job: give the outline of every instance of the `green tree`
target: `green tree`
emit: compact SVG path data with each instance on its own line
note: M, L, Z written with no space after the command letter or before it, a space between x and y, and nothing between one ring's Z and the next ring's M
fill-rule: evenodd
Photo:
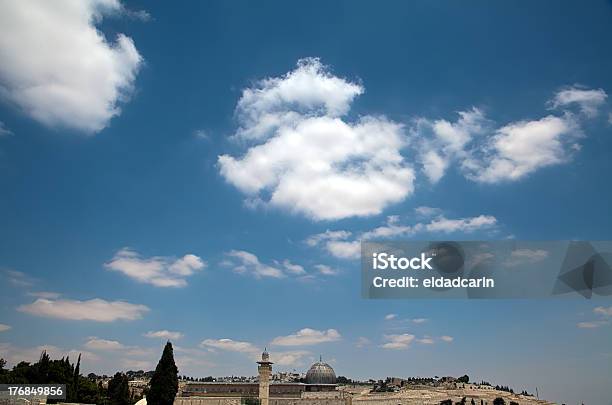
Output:
M465 383L469 383L469 377L468 375L464 375L460 377L456 380L459 382Z
M503 398L499 397L498 397L493 401L493 405L505 405L505 400Z
M169 340L165 346L161 357L157 365L150 383L150 389L147 398L147 403L151 405L172 405L178 390L178 370L174 361L172 344Z
M108 385L108 397L111 405L130 405L130 395L129 390L128 379L126 375L122 373L117 372L109 382Z

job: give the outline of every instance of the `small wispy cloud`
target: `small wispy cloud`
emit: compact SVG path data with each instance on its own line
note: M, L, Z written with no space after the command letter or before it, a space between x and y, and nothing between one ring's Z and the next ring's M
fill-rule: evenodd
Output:
M319 330L309 328L305 328L296 332L296 333L285 336L278 336L272 340L271 344L281 346L299 346L312 345L329 342L337 341L341 339L340 333L335 329Z
M60 293L44 291L39 291L35 292L28 292L27 295L39 298L52 299L56 299L60 297L61 295Z
M588 89L578 85L574 85L563 89L557 92L549 102L550 109L553 109L575 105L580 109L580 112L591 118L597 116L600 108L605 102L607 98L607 93L602 89Z
M115 351L122 350L126 348L126 346L119 342L114 340L110 340L94 337L90 337L84 345L88 349L96 351Z
M123 248L118 251L110 261L104 265L109 270L119 272L141 283L149 284L158 287L184 287L188 284L186 278L203 269L207 266L207 263L197 256L193 254L187 254L178 259L169 257L156 256L148 258L143 257L135 251L129 248Z
M10 269L4 269L0 270L0 274L11 284L18 287L30 287L34 285L34 284L39 280L23 272L18 271Z
M417 340L418 343L430 345L435 343L434 339L426 336L427 337L425 337L418 339Z
M370 345L371 343L370 339L369 339L365 337L359 337L356 342L355 345L357 348L362 348Z
M585 322L581 322L577 323L577 327L583 329L594 329L608 324L608 322L606 321L583 321Z
M503 264L507 267L515 267L520 265L537 263L545 259L549 256L549 252L547 250L539 249L516 249L511 252L510 256Z
M415 339L415 335L409 334L394 334L390 335L385 335L384 339L387 343L383 343L380 347L384 349L396 350L400 350L407 349L410 345Z
M209 134L206 130L202 129L198 129L194 131L193 130L193 134L196 138L204 140L208 140L210 138Z
M595 308L594 308L593 312L596 314L602 315L605 316L612 316L612 306L609 307L599 306Z
M227 259L223 261L222 266L231 267L235 273L242 274L249 274L258 279L263 278L283 278L287 276L279 266L273 266L262 263L256 255L250 252L242 250L232 250L226 253Z
M0 137L4 136L13 135L13 132L7 128L4 122L0 121Z
M329 276L330 275L336 275L340 272L336 269L331 267L331 266L320 264L318 264L313 267L320 273L320 274Z
M256 346L249 342L243 341L238 341L227 338L220 339L206 339L201 342L199 346L233 352L250 353L258 352L259 350Z
M177 340L181 339L183 336L182 332L163 330L160 330L156 331L150 331L142 335L145 337L150 338L158 338L170 340Z
M49 299L40 298L29 304L18 306L18 311L42 317L71 320L93 321L100 322L112 322L118 320L133 320L142 318L143 314L149 311L149 308L143 305L134 304L124 301L107 301L99 298L83 301L78 300L62 299L53 300Z
M440 209L428 207L420 207L420 211L428 214L425 221L412 223L404 223L400 217L395 215L388 216L384 225L359 233L355 233L344 230L326 231L322 233L311 235L304 241L308 246L315 247L319 246L323 248L334 257L344 259L358 259L361 254L361 241L386 239L413 236L418 234L431 233L436 234L473 233L479 231L494 231L498 229L498 222L495 217L488 215L480 215L472 217L458 218L448 218L442 214ZM428 215L436 213L434 217Z

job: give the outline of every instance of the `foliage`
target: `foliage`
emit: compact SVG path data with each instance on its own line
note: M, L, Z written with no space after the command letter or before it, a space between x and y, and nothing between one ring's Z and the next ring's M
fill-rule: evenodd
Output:
M75 367L70 361L68 357L57 360L52 360L46 351L42 351L38 362L31 364L28 362L23 361L14 366L11 370L4 369L7 362L0 358L0 383L5 384L66 384L66 400L48 400L48 403L60 402L102 403L103 392L97 384L93 381L80 375L80 355Z
M150 405L172 405L178 390L178 370L174 361L172 344L168 341L165 346L161 357L158 363L150 383L150 389L147 396L147 403Z
M469 377L468 375L464 375L460 377L456 380L459 382L465 383L469 383Z
M505 400L503 398L499 397L498 397L493 401L493 405L505 405Z
M246 397L248 398L243 398L241 401L241 405L260 405L260 401L259 398L258 398Z
M338 376L336 380L337 384L351 384L352 382L352 380L347 378L348 377L342 376Z
M108 394L110 405L130 405L130 394L129 389L128 378L125 374L118 372L114 376L108 383Z

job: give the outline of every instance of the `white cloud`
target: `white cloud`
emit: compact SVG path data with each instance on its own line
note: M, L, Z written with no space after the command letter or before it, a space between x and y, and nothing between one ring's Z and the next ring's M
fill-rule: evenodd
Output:
M241 341L237 341L230 339L225 338L223 339L207 339L201 342L200 346L206 347L228 351L234 352L249 353L256 353L260 351L254 345L249 342Z
M570 115L559 117L550 115L538 120L514 122L500 128L476 150L462 162L462 167L469 179L484 183L495 183L501 181L514 181L522 178L538 169L567 162L571 157L576 145L575 141L577 137L581 136L579 128Z
M169 340L178 340L182 338L183 334L179 332L173 331L163 330L161 330L157 331L150 331L142 335L148 338L159 338Z
M307 351L286 351L284 352L274 352L270 353L270 360L278 366L283 366L287 367L300 365L304 363L304 358L311 353Z
M581 322L577 323L577 327L579 328L586 329L591 329L598 328L602 326L607 324L607 322L603 321L590 321L586 322Z
M210 137L207 131L202 129L198 129L193 132L194 136L200 139L204 140L208 140Z
M299 60L296 69L279 78L270 78L262 80L253 88L244 89L237 106L236 112L242 125L238 133L241 137L250 138L269 137L288 115L313 114L317 113L332 117L344 116L349 110L353 99L365 91L362 86L331 75L317 58L306 58Z
M593 312L600 315L607 316L612 316L612 305L611 307L607 307L599 306L595 308L594 308Z
M314 266L318 271L320 274L325 275L336 275L340 272L336 269L330 266L321 264L318 264Z
M136 75L142 63L142 59L131 38L119 33L113 41L109 41L96 27L105 14L122 14L124 9L118 0L48 1L38 0L29 2L27 8L19 1L1 2L0 10L0 97L15 105L32 118L45 125L66 127L89 133L95 133L107 126L111 118L120 114L119 104L127 99L132 89Z
M392 320L397 318L397 314L391 313L392 314L388 314L383 318L386 320Z
M130 18L142 21L143 22L147 22L151 21L152 17L151 16L146 10L133 10L122 7L122 10L123 14Z
M326 243L326 248L330 254L338 258L347 259L355 259L360 257L361 251L361 245L360 241L354 240L356 241L330 241Z
M385 343L380 346L384 349L399 350L408 348L413 341L415 340L415 336L411 334L394 334L390 335L385 335L384 337Z
M388 216L387 218L386 225L379 227L361 234L361 239L365 240L386 239L386 238L397 237L412 234L421 229L421 225L418 225L415 227L404 225L399 224L399 216Z
M233 250L225 254L229 258L225 265L233 267L233 269L236 273L243 274L251 274L256 278L268 277L275 278L282 278L286 276L281 269L260 262L257 256L249 252L240 250Z
M417 146L417 153L422 166L422 170L431 183L436 183L441 179L452 162L465 156L465 149L475 136L483 134L490 126L490 122L485 117L481 109L473 108L471 110L458 112L459 118L455 123L441 119L433 121L425 118L419 118L415 120L415 124L411 130L411 134Z
M504 262L504 265L508 267L512 267L524 264L529 264L536 263L545 259L548 257L549 253L548 251L541 249L516 249L512 251L509 259Z
M450 336L444 335L445 336L441 336L440 339L445 342L450 343L454 341L454 338Z
M0 322L0 332L2 332L10 330L12 328L11 326L6 324L1 324Z
M414 171L399 152L405 145L403 126L384 117L364 116L355 122L347 122L342 117L347 113L354 98L364 91L361 86L330 74L317 58L299 60L297 69L282 77L267 79L244 91L238 103L236 114L241 125L236 135L251 145L242 157L219 156L220 172L225 179L251 198L267 204L305 215L315 220L328 220L377 214L390 204L402 201L413 192Z
M287 272L288 272L295 275L302 275L306 273L306 272L303 267L303 266L296 264L291 263L288 259L283 261L283 266Z
M110 322L118 320L133 320L142 318L143 314L147 312L149 308L143 305L133 304L123 301L108 301L98 298L85 301L62 299L55 300L40 298L29 304L18 306L19 311L43 317L72 320L85 320L101 322Z
M333 240L346 239L351 236L351 232L347 231L333 231L327 230L323 233L313 235L306 239L306 244L312 247L316 246L321 243L329 240Z
M153 285L159 287L183 287L188 284L185 278L206 267L208 265L200 258L192 254L188 254L178 259L174 259L166 257L159 257L143 258L136 252L127 248L123 248L117 252L113 258L105 266L107 269L120 272L133 279L139 282Z
M355 345L357 348L362 348L370 345L371 343L371 342L368 338L364 337L359 337L356 342Z
M2 269L4 270L0 270L5 278L9 281L8 282L18 287L30 287L38 281L38 280L31 276L25 273L19 271L7 269Z
M0 121L0 137L9 135L13 135L13 132L6 127L4 123L5 122Z
M40 292L31 292L27 293L27 295L39 298L54 299L58 299L61 295L60 293L43 291L38 291Z
M417 342L422 344L426 344L430 345L435 343L434 339L433 339L429 337L425 337L423 338L417 339Z
M456 219L448 219L442 216L438 217L424 227L428 230L426 231L435 232L449 233L460 232L464 232L469 233L478 230L486 229L494 227L497 223L497 221L495 217L487 215L480 215L475 217Z
M309 328L305 328L296 332L296 333L285 336L281 336L274 338L271 344L281 346L298 346L319 344L321 343L337 341L341 339L340 333L336 329L321 330L317 330Z
M442 210L438 208L426 206L420 206L414 209L415 212L419 217L428 218L441 214Z
M514 121L501 126L486 118L482 110L474 108L458 112L459 118L453 122L443 119L433 120L421 117L414 120L409 132L412 146L423 173L433 183L437 183L453 164L457 164L463 175L471 180L482 183L496 183L506 181L517 181L542 168L569 162L581 146L577 141L583 136L580 124L583 118L591 118L597 115L599 107L606 101L607 95L603 89L587 89L574 86L558 92L548 103L552 109L573 105L577 105L583 114L577 115L565 110L559 115L550 115L536 119Z
M427 322L427 319L425 318L415 318L411 320L413 323L417 324L421 324Z
M577 105L582 113L589 117L595 117L598 113L599 108L607 100L607 93L602 89L588 89L576 86L571 86L573 87L566 88L556 93L552 100L549 101L551 108L555 108L566 107L573 104Z
M312 247L321 246L333 256L342 259L358 259L361 254L361 241L406 237L425 232L434 233L470 233L478 231L492 230L497 227L497 220L494 216L485 215L456 219L449 219L441 214L427 222L419 222L411 225L401 224L398 216L387 216L386 224L377 228L359 233L352 240L353 233L346 231L327 231L323 233L313 235L306 239L306 243ZM429 213L442 211L434 208L427 207Z
M111 340L102 339L94 337L90 337L84 345L88 349L96 351L113 351L122 350L127 347L117 341Z

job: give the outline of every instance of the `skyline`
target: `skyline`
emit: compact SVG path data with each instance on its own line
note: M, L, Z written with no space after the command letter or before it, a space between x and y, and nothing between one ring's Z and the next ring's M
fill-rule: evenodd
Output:
M195 376L249 374L264 347L268 347L277 370L304 370L322 354L340 375L356 379L462 374L532 392L537 384L544 399L567 402L601 403L611 397L612 306L606 298L554 300L365 300L360 297L359 240L610 240L612 193L609 184L612 120L609 38L612 33L610 2L596 1L586 7L574 2L546 3L387 3L374 6L364 1L302 4L227 2L169 4L102 0L53 4L31 1L28 14L17 2L0 2L0 281L0 355L10 362L37 359L43 346L54 356L83 353L83 370L110 373L120 369L152 369L167 338L174 343L179 373ZM538 255L522 258L537 264Z

